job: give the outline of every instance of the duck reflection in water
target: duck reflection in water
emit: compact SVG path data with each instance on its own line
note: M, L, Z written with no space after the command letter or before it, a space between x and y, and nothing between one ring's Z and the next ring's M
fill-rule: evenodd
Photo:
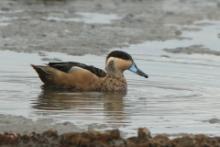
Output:
M91 115L95 117L99 117L99 115L103 113L105 117L105 121L113 123L115 122L118 123L122 122L125 120L126 116L124 112L124 104L123 97L127 94L125 93L115 93L107 92L103 93L99 92L71 92L51 89L47 88L49 87L42 86L42 91L38 98L37 102L33 105L33 108L39 110L48 111L49 114L51 110L62 110L60 113L62 115L65 111L65 110L69 112L72 111L73 119L75 114L76 115ZM56 111L57 114L59 111Z

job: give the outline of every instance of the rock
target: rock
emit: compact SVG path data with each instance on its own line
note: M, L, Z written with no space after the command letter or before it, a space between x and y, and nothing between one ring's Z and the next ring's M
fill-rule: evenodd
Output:
M173 146L184 147L195 147L194 141L191 137L187 136L186 136L179 138L174 138L176 139L172 140L172 143L175 145Z
M138 131L138 139L147 139L152 138L151 135L151 133L149 129L147 128L139 128Z
M172 145L168 137L166 136L168 135L157 135L152 139L154 143L161 145L159 146L164 146L168 147L172 146Z
M18 134L14 133L5 133L3 134L4 135L0 134L0 145L3 144L12 144L10 145L18 143Z
M13 146L25 147L34 146L32 147L39 146L48 146L71 147L75 146L96 147L216 147L220 146L220 137L211 137L204 135L200 134L196 135L187 135L173 139L168 138L168 136L164 134L165 135L157 135L152 138L150 131L146 128L138 128L138 137L131 137L127 139L121 138L119 129L102 132L97 131L77 133L73 132L67 133L60 135L58 135L57 131L52 129L41 133L31 132L33 133L21 135L16 133L8 133L0 134L0 146L15 147Z
M46 137L52 138L56 139L54 138L58 138L58 132L56 130L50 129L52 130L48 130L42 133L42 135Z

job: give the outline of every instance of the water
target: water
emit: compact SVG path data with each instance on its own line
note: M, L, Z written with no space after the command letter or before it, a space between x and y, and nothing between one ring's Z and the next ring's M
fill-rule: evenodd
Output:
M81 12L76 12L74 16L68 16L71 15L66 12L62 13L64 14L56 13L52 13L47 17L42 17L43 20L51 21L66 22L80 22L88 24L111 24L113 21L121 19L122 18L117 15L112 13L112 14L91 13ZM13 16L9 17L8 16L4 16L2 15L17 14L22 12L24 11L18 10L16 11L7 11L9 12L0 11L0 26L6 26L12 23L14 22L12 21L18 20L18 18Z
M220 125L219 121L220 115L220 101L219 103L220 89L220 60L219 56L207 53L205 54L173 54L162 50L165 48L171 48L184 47L199 44L212 50L219 51L219 39L218 37L220 22L214 22L210 25L200 25L204 22L187 27L197 27L200 31L183 32L182 37L186 37L189 39L181 40L175 40L146 42L136 45L132 45L128 48L120 49L131 53L137 65L150 76L148 80L127 71L125 73L128 83L128 93L124 95L107 93L91 92L76 93L66 92L46 91L41 88L42 84L34 70L30 66L30 64L43 64L49 61L77 61L94 65L100 68L104 68L105 56L96 56L92 55L78 56L72 56L59 53L51 53L45 52L38 54L17 53L9 51L0 51L0 57L1 61L0 68L0 114L20 115L34 120L43 119L51 119L55 122L70 122L77 125L81 128L96 128L100 129L119 128L127 135L133 135L138 127L147 127L151 130L153 134L162 133L174 134L185 133L205 133L211 135L220 135L219 131ZM204 37L205 34L210 37ZM208 41L207 38L213 38Z
M55 21L68 22L81 22L89 24L111 24L113 20L118 20L121 18L118 15L114 14L106 14L94 13L78 12L77 14L76 12L76 17L69 17L61 16L57 16L57 14L52 15L44 19L51 21Z

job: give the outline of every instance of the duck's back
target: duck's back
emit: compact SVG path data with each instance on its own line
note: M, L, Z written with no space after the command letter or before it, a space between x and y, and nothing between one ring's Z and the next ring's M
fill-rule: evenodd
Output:
M76 62L57 62L55 63L50 63L46 66L39 66L33 65L34 68L37 72L40 78L44 83L47 86L59 88L70 89L74 91L95 91L100 90L100 78L102 78L107 74L102 70L93 66L88 66L88 65Z

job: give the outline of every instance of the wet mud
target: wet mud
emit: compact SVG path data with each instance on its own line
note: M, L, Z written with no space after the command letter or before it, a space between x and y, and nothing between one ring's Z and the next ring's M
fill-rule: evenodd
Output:
M157 135L152 137L150 131L146 128L139 128L136 136L125 138L121 137L119 129L102 132L97 132L97 131L77 133L71 132L62 134L58 134L56 130L49 130L42 133L37 133L33 132L29 134L20 134L9 132L11 133L6 132L0 135L0 146L11 147L15 146L18 147L36 147L40 146L49 147L79 147L120 147L203 147L201 146L210 147L215 147L219 146L220 142L220 137L210 137L203 135L185 135L181 137L178 137L171 139L166 135L162 134L163 135Z
M163 50L169 53L179 54L179 53L191 55L192 54L198 54L207 55L207 54L211 55L220 56L220 51L212 50L201 45L191 45L193 46L185 47L180 47L173 49L165 49Z
M181 34L182 30L175 26L169 24L175 24L180 25L191 24L196 21L205 19L214 20L218 20L220 17L219 1L217 0L208 1L204 0L147 0L120 0L116 1L112 0L54 0L2 0L0 3L0 49L3 50L23 51L28 52L51 51L64 52L69 54L80 55L88 53L95 54L102 54L107 52L111 49L117 47L124 47L133 44L140 43L147 40L165 40L174 38L178 38Z

